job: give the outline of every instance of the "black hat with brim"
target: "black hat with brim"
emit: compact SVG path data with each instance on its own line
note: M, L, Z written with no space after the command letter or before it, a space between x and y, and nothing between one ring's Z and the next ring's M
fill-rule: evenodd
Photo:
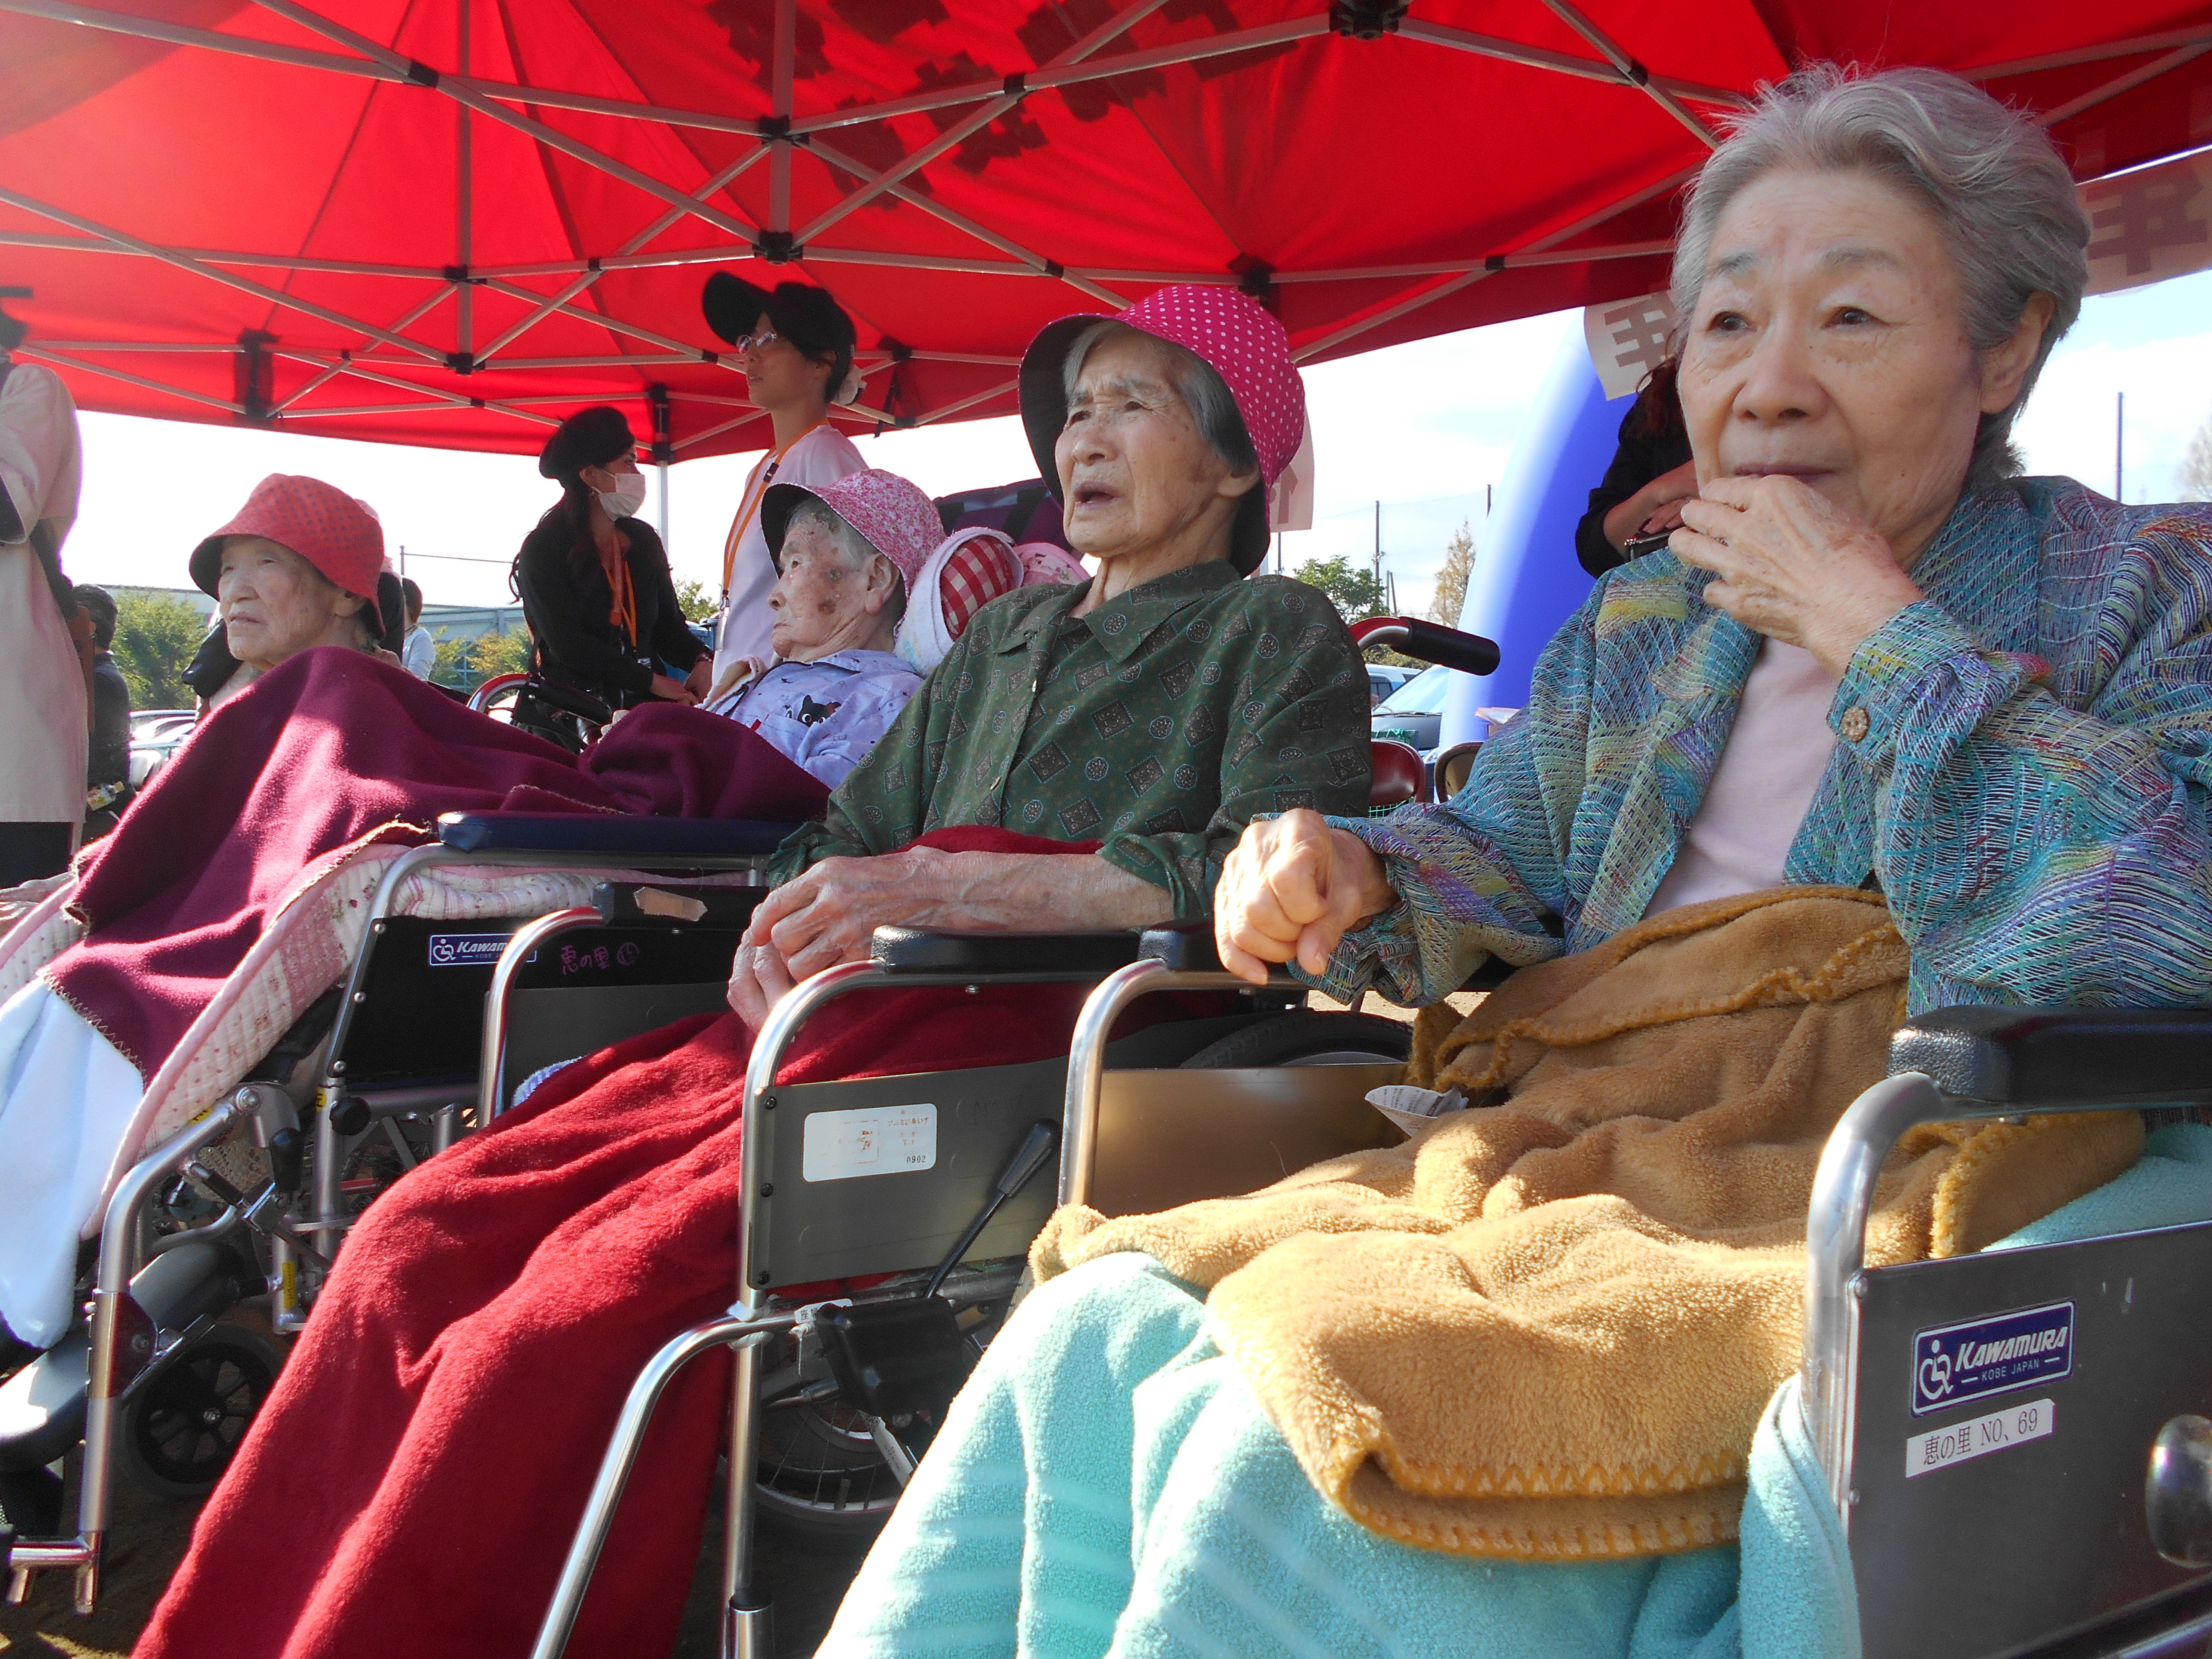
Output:
M808 356L817 358L853 350L857 335L851 319L826 289L804 283L784 282L770 291L726 272L718 271L708 277L702 294L702 311L709 327L724 340L734 345L757 331L763 314L775 331Z
M1076 314L1045 325L1026 349L1019 372L1018 386L1021 419L1042 476L1065 512L1066 503L1055 457L1056 441L1066 421L1065 362L1079 336L1099 322L1121 319L1101 314ZM1267 492L1263 482L1247 493L1241 501L1231 527L1230 561L1240 575L1251 575L1265 561L1270 539L1267 514Z
M562 480L573 477L586 466L602 466L634 452L636 441L625 416L616 408L602 405L584 410L565 420L544 445L538 462L542 477Z

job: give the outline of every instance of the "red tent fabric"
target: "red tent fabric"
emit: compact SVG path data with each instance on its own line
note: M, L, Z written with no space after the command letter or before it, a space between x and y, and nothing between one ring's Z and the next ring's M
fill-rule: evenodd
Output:
M1269 299L1307 361L1662 286L1678 189L1705 154L1711 129L1759 82L1808 58L1948 66L2045 115L2085 179L2212 139L2212 18L2183 0L1928 0L1897 7L1841 0L128 0L130 13L49 0L0 0L0 284L30 284L33 345L88 408L466 448L533 451L549 422L588 401L617 402L648 432L660 387L673 459L760 446L767 432L696 305L709 270L825 284L858 319L866 379L854 427L1008 412L1018 352L1041 323L1070 311L1110 308L1168 281L1242 282Z

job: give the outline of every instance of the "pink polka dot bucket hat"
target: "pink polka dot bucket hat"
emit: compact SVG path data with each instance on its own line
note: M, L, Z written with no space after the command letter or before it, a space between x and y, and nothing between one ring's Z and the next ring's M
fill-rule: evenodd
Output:
M1246 495L1231 534L1231 561L1241 574L1249 574L1262 562L1268 545L1267 501L1279 476L1297 453L1306 424L1306 402L1302 376L1291 359L1287 333L1275 317L1252 298L1230 287L1182 284L1162 289L1110 319L1191 351L1218 372L1232 396L1260 462L1261 486ZM1053 450L1066 417L1064 363L1078 337L1105 317L1080 314L1057 319L1041 331L1025 353L1019 377L1021 413L1034 455L1056 498L1061 492Z

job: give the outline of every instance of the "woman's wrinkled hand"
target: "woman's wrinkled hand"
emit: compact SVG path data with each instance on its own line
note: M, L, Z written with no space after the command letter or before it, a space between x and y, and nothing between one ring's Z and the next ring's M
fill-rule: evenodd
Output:
M1270 965L1295 960L1309 975L1321 975L1346 933L1398 902L1379 858L1358 837L1331 826L1317 812L1300 808L1272 820L1252 823L1225 862L1215 899L1215 934L1219 957L1226 969L1255 983L1265 983Z
M1900 567L1887 539L1796 477L1772 476L1710 479L1698 498L1682 503L1684 527L1674 532L1669 545L1687 563L1715 572L1719 579L1705 588L1705 600L1759 633L1804 648L1839 677L1865 639L1891 617L1923 596Z
M729 1005L751 1030L757 1033L775 1006L796 983L789 969L773 947L741 943L736 953L726 995Z
M688 706L696 704L699 700L686 684L663 674L654 673L652 678L649 695L655 699L672 702Z
M747 945L771 946L792 982L840 963L867 960L875 929L883 925L925 925L939 921L945 855L921 848L896 853L823 860L773 890L754 913L744 936Z
M684 681L684 687L691 693L695 702L702 702L707 700L712 682L712 657L702 657L695 663Z

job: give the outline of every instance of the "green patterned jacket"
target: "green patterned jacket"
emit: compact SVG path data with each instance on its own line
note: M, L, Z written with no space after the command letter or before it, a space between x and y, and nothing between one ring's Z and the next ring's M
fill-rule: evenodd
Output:
M2212 1002L2212 507L2122 507L2066 478L2017 479L1960 502L1912 573L1926 596L1869 635L1848 665L1829 716L1839 740L1786 861L1790 883L1880 885L1913 951L1912 1010L1958 1003L2187 1006ZM1528 708L1480 753L1467 787L1449 805L1403 809L1386 820L1338 819L1383 856L1402 903L1346 939L1322 983L1338 996L1370 985L1408 1006L1437 1001L1491 954L1521 964L1592 945L1642 918L1703 798L1732 726L1759 637L1701 600L1706 574L1662 550L1609 573L1539 658Z
M780 882L823 858L884 853L940 827L986 824L1065 841L1101 840L1107 860L1170 890L1178 918L1207 915L1223 860L1250 817L1303 806L1329 812L1362 811L1369 791L1368 692L1364 665L1340 615L1320 591L1283 577L1239 578L1227 563L1213 560L1132 589L1080 618L1069 614L1085 590L1071 585L1022 588L984 606L882 739L832 794L824 823L799 830L779 851L771 876Z

